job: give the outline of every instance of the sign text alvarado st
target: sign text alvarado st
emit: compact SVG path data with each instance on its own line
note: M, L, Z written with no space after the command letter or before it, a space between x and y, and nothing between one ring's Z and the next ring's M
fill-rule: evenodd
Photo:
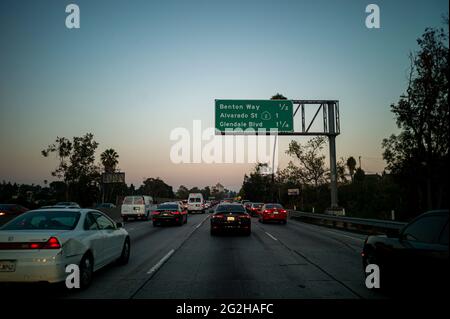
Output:
M272 130L278 130L278 132L293 132L293 103L289 100L215 100L215 124L216 130L223 132L238 129L244 130L251 129L257 130L261 129Z

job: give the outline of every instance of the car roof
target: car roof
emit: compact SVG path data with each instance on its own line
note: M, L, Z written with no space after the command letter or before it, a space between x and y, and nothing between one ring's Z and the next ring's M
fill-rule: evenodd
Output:
M161 203L160 205L169 204L173 205L177 205L180 203L178 202L163 202L165 203Z
M449 215L449 210L447 209L440 209L438 210L431 210L424 213L418 216L418 217L428 215Z
M64 208L55 208L57 209L62 212L73 212L86 213L92 211L94 211L101 212L95 209L83 208L70 208L62 207ZM35 212L40 211L50 211L56 209L54 208L56 207L52 207L48 208L41 208L27 211L27 213Z

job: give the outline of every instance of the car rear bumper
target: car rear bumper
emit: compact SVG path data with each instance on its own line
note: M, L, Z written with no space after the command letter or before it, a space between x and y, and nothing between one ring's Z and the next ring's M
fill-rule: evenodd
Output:
M278 214L271 215L267 214L262 216L262 220L267 221L286 221L287 219L287 215L283 214L283 215L280 214L276 215Z
M154 222L171 223L178 222L184 218L184 216L183 215L179 215L177 216L152 216L152 221Z
M215 231L251 231L251 224L250 222L246 223L237 223L217 222L211 222L211 229Z
M79 264L78 260L67 261L69 260L63 260L61 256L40 256L36 255L28 257L13 258L16 256L8 256L4 253L0 253L0 260L15 260L15 270L11 272L0 272L0 282L42 282L55 283L65 281L68 274L65 271L66 266L72 263Z

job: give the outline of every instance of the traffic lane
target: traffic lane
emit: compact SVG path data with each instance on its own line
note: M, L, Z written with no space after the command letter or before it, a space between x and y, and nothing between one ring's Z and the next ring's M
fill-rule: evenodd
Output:
M130 298L135 291L147 280L149 276L147 272L161 257L166 251L184 239L189 232L195 229L202 220L202 216L189 216L188 223L180 227L175 226L159 227L153 227L151 222L147 221L140 221L125 223L124 227L128 230L131 241L131 251L129 263L123 266L118 266L114 264L109 265L96 272L91 286L87 290L81 291L76 289L66 290L63 284L51 285L45 284L23 283L0 283L0 295L7 293L8 298L20 297L49 298Z
M307 224L293 220L289 220L286 225L266 223L258 223L257 227L262 229L276 238L283 244L297 254L302 256L350 289L361 298L384 298L384 295L377 291L367 289L365 285L365 277L362 264L361 253L365 237L361 235L338 231L315 225Z
M77 291L71 292L66 295L67 298L89 298L93 299L102 298L121 299L126 298L130 298L151 275L150 270L169 252L176 249L182 242L186 240L190 233L196 230L200 224L208 217L204 215L189 215L187 224L180 226L170 225L157 227L153 227L152 223L148 221L139 224L129 223L124 226L129 229L131 241L131 251L129 263L123 266L110 265L96 272L91 286L86 291Z
M253 218L251 236L228 235L218 236L210 236L210 223L204 223L183 246L174 253L171 257L159 270L152 279L135 294L135 298L253 298L358 298L359 296L301 256L286 248L283 244L267 235L263 228L259 227Z

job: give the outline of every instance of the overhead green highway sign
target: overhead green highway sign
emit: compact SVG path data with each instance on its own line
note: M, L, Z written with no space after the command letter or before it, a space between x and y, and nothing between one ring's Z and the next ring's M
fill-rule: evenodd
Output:
M278 130L278 132L293 132L293 102L290 100L215 100L215 129L222 132L238 129L242 130L253 129L257 131L262 129L271 130Z

